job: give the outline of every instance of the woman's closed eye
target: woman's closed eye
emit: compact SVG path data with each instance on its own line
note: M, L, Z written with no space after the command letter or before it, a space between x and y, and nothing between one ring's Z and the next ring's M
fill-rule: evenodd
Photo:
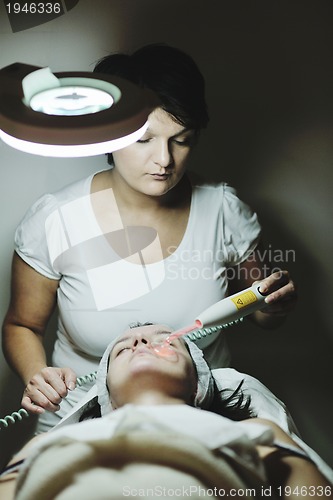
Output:
M145 139L141 139L136 141L137 143L142 144L148 143L151 139L152 138L149 138Z
M182 146L187 147L192 145L194 141L194 137L192 133L191 135L187 136L177 136L169 139L169 142L174 144L178 146ZM145 137L146 136L142 136L144 137L136 141L139 144L146 144L153 140L153 137L149 136Z
M118 344L120 345L115 346L112 353L113 357L115 358L126 351L126 350L130 350L132 347L132 343L129 343L128 341L126 342L122 342Z
M124 347L120 349L119 349L117 353L116 352L116 357L118 356L127 350L132 349L129 347Z
M188 136L190 137L183 137L173 138L172 141L175 144L179 146L185 146L183 147L190 146L193 144L193 136Z

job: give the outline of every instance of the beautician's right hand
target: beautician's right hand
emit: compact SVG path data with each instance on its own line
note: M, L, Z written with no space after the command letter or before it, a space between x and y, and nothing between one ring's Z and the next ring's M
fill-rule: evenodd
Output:
M55 412L59 410L62 399L67 396L69 390L73 390L76 385L76 375L71 368L66 368L44 367L41 371L34 375L28 383L24 391L21 403L22 407L31 413L39 415L38 414L44 413L45 410Z

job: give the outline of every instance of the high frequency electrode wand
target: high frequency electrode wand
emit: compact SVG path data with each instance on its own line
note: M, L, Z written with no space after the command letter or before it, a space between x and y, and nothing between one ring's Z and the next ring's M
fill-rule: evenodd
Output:
M196 319L197 328L205 328L232 322L263 308L266 304L265 299L267 295L260 292L260 285L256 284L242 291L227 297L216 303L201 313Z
M214 304L198 315L193 324L178 330L170 334L165 341L161 344L154 346L155 351L162 356L168 356L168 352L170 344L174 339L185 335L194 330L203 329L234 322L266 306L265 300L266 294L260 293L260 284L256 284L242 291L229 296Z

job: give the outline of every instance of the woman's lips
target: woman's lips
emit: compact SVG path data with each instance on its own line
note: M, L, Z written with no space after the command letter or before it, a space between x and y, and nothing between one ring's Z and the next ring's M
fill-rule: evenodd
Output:
M154 179L159 181L163 181L169 178L171 174L170 173L168 174L164 173L166 174L150 174L150 176Z
M133 355L142 355L146 354L153 355L154 357L155 353L150 349L145 347L139 347L134 350Z

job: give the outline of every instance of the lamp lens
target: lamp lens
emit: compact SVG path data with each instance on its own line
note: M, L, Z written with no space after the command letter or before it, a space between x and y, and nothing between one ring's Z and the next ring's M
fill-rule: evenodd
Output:
M64 86L40 92L32 97L29 104L34 111L50 115L72 116L96 113L111 107L114 101L112 96L105 91L89 87L73 86Z

